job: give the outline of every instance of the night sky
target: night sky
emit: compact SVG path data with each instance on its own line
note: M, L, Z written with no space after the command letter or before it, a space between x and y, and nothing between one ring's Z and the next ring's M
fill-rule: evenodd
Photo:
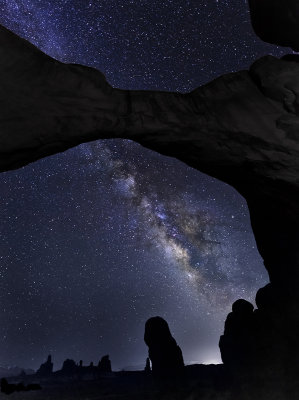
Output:
M144 322L151 316L160 315L168 321L172 332L183 351L185 362L220 362L218 340L233 301L241 297L253 301L256 290L268 282L268 277L256 248L244 199L231 187L188 167L176 160L161 156L130 141L112 140L88 143L17 170L0 174L0 294L0 365L16 365L37 368L50 352L54 359L54 368L59 369L65 358L97 362L102 355L109 353L113 369L144 365L148 350L143 342ZM28 1L0 0L0 23L33 43L49 55L59 60L92 66L102 71L113 86L124 89L153 89L187 92L224 73L245 69L257 58L266 54L280 56L289 51L261 42L253 33L245 0L210 0L200 1L158 0Z

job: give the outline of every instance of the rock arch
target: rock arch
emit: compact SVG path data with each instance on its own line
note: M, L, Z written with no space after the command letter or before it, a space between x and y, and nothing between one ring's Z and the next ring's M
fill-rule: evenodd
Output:
M299 237L299 186L298 176L299 165L298 120L299 64L295 61L281 60L268 56L256 61L248 71L241 71L223 76L187 94L144 91L129 91L112 88L98 70L77 65L67 65L50 58L28 42L18 37L4 27L0 27L0 69L1 75L0 98L1 103L0 122L0 171L17 168L28 163L87 141L104 138L124 138L133 140L164 155L175 157L189 165L230 184L244 196L248 203L253 231L272 284L280 295L287 322L287 329L293 329L292 340L293 351L299 352L299 347L296 341L299 329L299 317L296 312L299 302L299 250L297 245Z

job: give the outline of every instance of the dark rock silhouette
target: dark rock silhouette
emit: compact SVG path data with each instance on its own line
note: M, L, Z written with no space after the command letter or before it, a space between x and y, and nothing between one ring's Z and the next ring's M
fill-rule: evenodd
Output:
M257 35L264 41L282 46L292 47L294 50L299 51L299 28L298 24L299 16L299 5L297 0L249 0L249 4L251 13L251 18L253 27Z
M253 362L252 357L252 350L254 338L254 333L253 314L254 306L249 302L243 299L239 299L232 305L232 312L228 314L225 324L224 335L221 336L219 344L222 360L225 365L236 368L242 368L250 366Z
M99 372L108 373L112 371L111 364L111 362L109 358L109 355L106 355L102 357L98 364L98 366Z
M280 294L280 290L276 290L272 284L269 284L258 290L256 297L256 302L257 308L254 312L254 324L255 331L257 367L262 370L263 374L269 370L269 365L271 365L272 375L279 375L287 373L290 377L292 374L291 370L295 368L290 362L294 356L295 360L298 355L296 351L297 346L293 339L293 334L290 330L285 319L285 314L281 300ZM283 371L281 365L289 365L290 368Z
M151 373L150 358L148 357L147 356L146 363L144 370L146 374L147 374Z
M64 374L71 375L75 373L77 368L75 361L71 359L66 359L63 363L62 370L61 370Z
M40 376L47 376L51 374L52 374L53 370L53 364L51 359L51 355L49 355L46 362L42 364L41 365L39 369L37 370L36 374Z
M114 376L112 372L111 363L109 355L105 355L100 359L98 366L95 366L92 360L89 365L83 367L83 361L81 360L77 363L71 359L66 359L63 363L62 367L60 370L53 372L49 372L53 370L53 365L51 361L51 356L49 356L47 362L42 365L35 375L36 378L40 378L44 382L51 382L60 379L72 381L77 381L94 380L103 377L109 378ZM22 375L27 381L28 376Z
M1 381L1 392L2 392L8 395L13 393L16 392L25 391L36 390L40 390L41 388L42 387L38 384L29 384L26 386L21 382L22 383L15 384L11 384L4 378L2 378Z
M167 377L181 374L183 370L184 364L182 353L180 348L172 336L167 323L163 318L158 316L148 319L145 325L145 329L144 340L149 349L149 355L152 365L152 373L157 377Z
M223 362L228 367L235 373L250 373L253 375L265 378L291 380L296 374L296 363L290 363L291 358L296 360L297 355L296 350L297 346L294 342L293 332L289 330L286 317L280 297L280 291L274 288L272 284L268 284L257 291L256 300L257 309L255 311L252 304L242 299L238 300L233 304L232 311L227 317L225 324L224 334L220 337L219 345Z

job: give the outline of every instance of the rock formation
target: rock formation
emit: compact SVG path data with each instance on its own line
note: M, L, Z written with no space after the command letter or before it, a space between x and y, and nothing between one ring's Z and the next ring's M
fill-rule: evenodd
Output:
M250 8L252 24L257 35L264 41L284 46L292 47L295 51L299 51L299 27L298 23L299 17L299 4L297 0L248 0Z
M252 304L247 301L242 299L238 300L233 304L232 311L226 318L224 333L220 338L219 346L223 363L235 374L251 373L264 379L268 377L277 379L283 376L286 381L289 377L291 381L297 373L295 368L294 357L296 357L296 346L292 330L289 328L287 315L284 311L284 304L280 296L280 292L275 289L271 283L257 291L256 300L257 309L255 311Z
M297 248L299 213L297 205L299 197L298 178L299 164L298 160L299 146L297 138L298 114L299 63L265 57L255 63L250 70L226 75L186 95L177 93L134 91L124 91L112 88L101 73L93 69L76 65L66 65L50 58L33 46L2 27L0 31L1 77L0 97L2 106L0 117L0 147L1 151L0 170L8 170L89 140L104 138L129 138L165 155L176 157L189 165L228 183L237 189L247 200L251 214L253 228L259 249L272 279L282 280L278 270L285 265L294 272L298 271Z
M231 313L227 317L225 324L224 335L221 336L219 344L222 360L224 364L234 370L238 370L254 366L253 352L255 335L254 334L253 309L254 309L253 305L244 299L239 299L233 304Z
M106 355L102 357L98 364L99 371L104 373L108 373L112 372L111 363L110 358L109 360L109 355Z
M294 369L294 364L293 360L297 355L297 346L294 340L292 329L289 325L287 314L284 309L285 305L279 289L275 288L272 284L268 284L257 292L256 299L257 308L254 312L254 322L256 349L256 367L260 369L264 375L270 368L272 374L293 376L293 373L298 374ZM287 368L280 368L285 365Z
M176 158L197 169L230 184L244 196L247 201L257 245L269 274L271 283L281 298L281 307L284 311L284 323L290 333L289 340L292 345L293 362L299 368L299 345L297 341L299 334L299 315L297 311L299 303L299 179L299 63L291 60L280 60L270 56L264 57L253 64L249 70L225 75L188 94L121 90L112 88L101 73L93 69L76 65L66 65L50 58L29 43L0 26L0 71L1 75L0 96L1 105L0 120L0 171L16 168L43 157L87 141L104 138L125 138L133 140L151 149ZM257 4L270 4L265 0L251 1L252 16L258 12ZM289 359L290 354L288 349L280 360ZM287 6L296 3L290 0L283 3ZM273 0L272 4L280 5L283 1Z
M171 334L167 323L162 317L156 316L158 317L153 317L148 320L145 325L145 329L144 340L149 349L149 355L152 365L152 373L157 377L168 377L181 374L184 366L183 356L180 348Z
M45 377L52 374L53 370L53 364L51 359L51 355L49 355L46 362L42 364L41 364L40 368L37 370L36 374L39 376L45 376Z
M74 360L70 359L66 359L63 363L62 370L61 370L64 374L69 375L70 375L76 372L77 368L77 366Z

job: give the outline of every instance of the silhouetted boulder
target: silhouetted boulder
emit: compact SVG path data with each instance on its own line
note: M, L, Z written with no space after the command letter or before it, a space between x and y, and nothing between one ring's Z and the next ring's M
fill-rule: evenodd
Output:
M108 372L112 372L111 363L110 358L109 360L109 355L106 355L102 357L98 364L99 372L107 373Z
M49 355L46 362L42 364L41 365L39 369L37 370L36 374L40 376L47 376L51 374L52 374L53 370L53 364L51 359L51 355Z
M253 314L254 306L249 302L243 299L239 299L232 305L232 312L228 314L225 324L224 334L220 338L219 346L223 363L228 366L238 368L247 367L252 364L253 360L254 336L254 329Z
M76 368L77 368L75 361L71 359L67 359L63 362L62 371L63 373L69 375L70 375L76 372Z
M238 300L233 304L232 311L226 318L224 333L220 338L219 346L223 363L235 372L246 372L264 379L268 378L275 379L283 376L290 377L296 370L295 365L297 358L293 332L289 327L280 292L272 284L268 284L257 291L256 300L257 309L253 311L254 308L251 303L244 300Z
M265 286L257 291L256 297L255 299L258 310L269 311L271 312L276 310L279 305L280 301L279 294L274 291L273 287L270 283Z
M167 323L163 318L158 316L149 319L145 325L145 329L144 340L149 349L149 357L151 361L153 374L158 377L164 377L178 375L183 371L184 363L182 353L180 348L172 336Z

